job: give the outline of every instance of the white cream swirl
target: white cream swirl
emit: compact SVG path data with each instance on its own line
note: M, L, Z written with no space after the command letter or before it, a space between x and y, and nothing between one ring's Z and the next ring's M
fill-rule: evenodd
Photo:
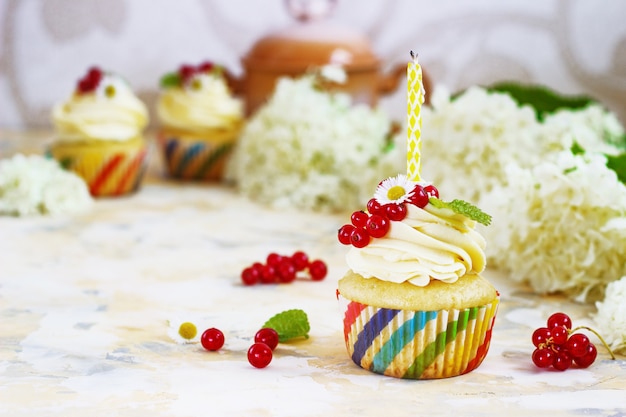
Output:
M168 88L162 91L157 104L157 111L160 121L164 126L193 132L200 132L210 129L228 129L237 126L243 117L243 110L241 101L231 96L230 92L224 80L221 76L210 74L201 74L195 76L185 88L178 87Z
M423 209L407 203L407 217L402 221L392 221L388 234L382 238L375 238L364 248L351 247L346 258L347 263L351 270L366 278L375 278L396 283L409 282L417 286L427 286L432 278L451 284L467 273L480 273L485 269L486 259L484 251L486 243L483 237L474 230L474 221L449 209L441 209L429 204Z
M52 117L56 130L58 142L78 142L87 140L124 141L130 140L140 135L148 122L148 112L145 104L136 97L128 85L121 78L107 73L103 78L95 92L87 93L75 93L65 102L57 105L53 108Z

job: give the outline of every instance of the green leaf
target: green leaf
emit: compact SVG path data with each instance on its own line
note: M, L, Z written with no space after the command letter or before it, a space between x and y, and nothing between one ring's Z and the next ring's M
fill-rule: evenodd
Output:
M570 96L561 94L547 87L539 85L526 85L514 82L500 82L487 87L487 90L492 91L505 93L509 95L520 105L529 105L534 109L538 120L543 120L547 114L553 113L560 109L580 109L596 102L593 98L584 95Z
M302 310L298 309L290 309L277 314L268 320L262 327L275 329L279 336L279 342L284 342L301 337L308 338L308 332L310 331L310 327L306 313Z
M175 87L180 85L181 83L180 77L177 71L165 74L161 79L160 82L161 87L166 88Z
M429 203L438 208L447 208L453 210L454 212L465 216L486 226L490 225L492 218L491 216L472 204L460 199L456 199L450 202L445 202L434 197L429 198Z
M620 182L626 183L626 153L622 153L614 156L610 155L606 155L607 159L607 167L615 171Z

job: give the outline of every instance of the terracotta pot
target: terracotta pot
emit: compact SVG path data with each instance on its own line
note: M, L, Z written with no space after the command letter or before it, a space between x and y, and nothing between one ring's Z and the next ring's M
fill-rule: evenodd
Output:
M323 19L313 19L308 13L297 17L302 21L287 28L270 33L257 41L242 59L244 73L239 79L227 71L226 76L233 91L244 98L247 115L252 114L273 92L278 78L285 76L294 77L301 75L311 68L331 64L341 64L347 73L347 82L337 88L350 94L355 102L376 105L380 96L394 92L398 88L400 81L406 79L406 63L396 65L387 73L381 72L381 61L374 53L368 39L363 35L347 28L334 25ZM424 72L424 88L430 91L430 80Z

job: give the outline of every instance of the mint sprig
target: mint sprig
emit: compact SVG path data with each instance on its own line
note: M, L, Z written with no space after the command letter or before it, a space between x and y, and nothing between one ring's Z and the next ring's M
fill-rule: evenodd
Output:
M279 338L279 342L284 342L301 337L308 338L308 332L310 331L310 327L307 315L303 310L297 309L291 309L279 313L267 320L262 327L265 328L273 328L278 334Z
M181 80L179 75L178 72L171 72L162 76L161 80L160 78L160 83L161 87L166 88L175 87L181 85Z
M435 197L429 197L429 203L438 208L445 208L453 210L454 212L465 216L473 220L486 226L491 225L492 216L482 211L482 210L468 202L460 199L455 199L449 202L445 202Z

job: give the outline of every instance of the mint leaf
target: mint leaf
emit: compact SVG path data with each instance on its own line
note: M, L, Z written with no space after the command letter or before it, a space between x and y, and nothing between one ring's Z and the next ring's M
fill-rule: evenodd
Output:
M490 215L485 213L477 207L463 200L456 199L450 202L445 202L434 197L429 198L429 203L438 208L447 208L453 210L454 212L465 216L486 226L490 225L492 218Z
M539 85L526 85L514 82L499 82L486 88L490 91L501 92L509 95L520 105L530 105L535 111L537 119L541 121L549 114L561 109L580 109L596 102L593 98L584 95L570 96L561 94L547 87Z
M292 339L301 337L308 338L308 332L310 331L310 327L306 313L302 310L298 309L290 309L277 314L268 320L262 327L265 328L273 328L278 334L279 338L279 342L285 342Z
M180 77L178 73L176 72L166 73L161 79L160 82L161 87L166 88L175 87L180 85L181 83Z

